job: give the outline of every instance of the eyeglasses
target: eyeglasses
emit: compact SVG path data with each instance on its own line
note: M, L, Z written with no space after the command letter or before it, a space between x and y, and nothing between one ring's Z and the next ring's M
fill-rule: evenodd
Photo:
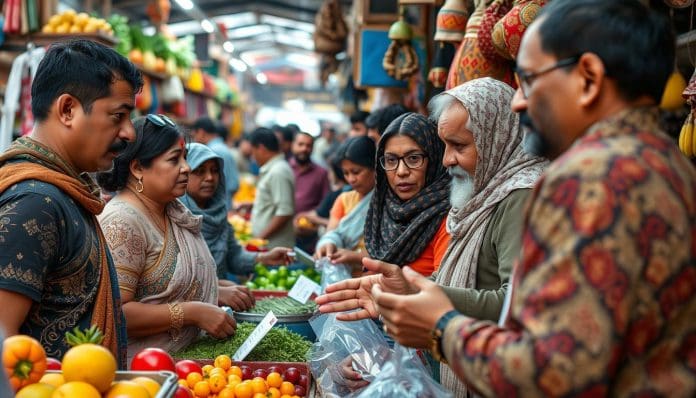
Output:
M147 120L160 127L164 127L168 125L172 127L176 127L176 125L170 118L165 115L157 114L148 114L146 117Z
M536 72L526 72L516 67L514 69L514 73L517 84L522 90L524 98L527 98L532 84L535 79L543 75L551 72L557 69L575 65L579 60L579 56L576 56L563 59L554 64L549 67Z
M395 170L399 167L399 163L403 160L403 161L407 168L412 169L417 169L423 166L427 155L422 153L412 153L399 157L392 155L388 155L380 157L379 161L382 167L386 171L391 171Z

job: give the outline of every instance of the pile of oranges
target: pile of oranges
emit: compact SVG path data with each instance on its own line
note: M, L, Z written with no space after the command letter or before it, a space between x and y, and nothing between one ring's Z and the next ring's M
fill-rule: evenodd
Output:
M202 373L196 372L189 373L185 379L179 379L179 385L189 389L193 396L197 398L299 398L305 395L307 386L297 385L285 379L279 369L271 368L267 370L258 370L253 375L249 374L250 370L232 364L231 358L226 355L220 355L215 360L213 365L206 365L202 367Z

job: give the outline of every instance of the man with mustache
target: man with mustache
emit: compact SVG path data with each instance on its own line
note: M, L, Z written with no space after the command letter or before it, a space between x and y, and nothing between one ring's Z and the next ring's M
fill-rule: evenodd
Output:
M87 173L112 169L115 158L134 137L134 128L129 117L135 105L135 93L141 89L143 83L139 71L126 59L110 48L87 40L52 44L40 64L32 88L32 110L36 123L30 136L18 139L0 158L0 302L3 306L0 316L0 325L8 335L28 334L40 341L49 356L61 358L68 348L64 334L75 327L83 329L95 325L105 334L103 344L115 354L121 368L125 367L125 326L121 312L118 286L114 266L96 217L104 207L97 186Z
M431 117L437 121L439 138L446 144L442 162L452 176L450 201L452 206L447 218L447 229L451 236L451 240L435 279L460 311L470 316L494 321L498 319L503 303L512 267L520 248L522 216L525 203L532 186L543 170L546 163L544 159L525 153L522 148L522 132L517 114L511 111L510 106L514 90L504 83L488 78L471 81L447 91L431 101ZM407 282L399 266L372 260L363 260L367 269L378 274L341 282L326 288L327 294L316 299L322 312L332 312L360 308L357 312L339 314L337 319L352 320L378 316L372 294L372 285L380 285L384 290L401 294L413 293L417 290ZM404 313L399 322L393 322L387 331L397 338L404 336L421 346L429 347L431 339L431 326L421 320L425 311L420 308L418 313ZM444 386L458 394L463 394L467 388L458 381L449 368L443 365L441 369L441 380Z
M511 283L509 311L502 315L499 325L458 314L438 287L412 273L406 278L418 287L419 294L398 297L375 289L375 301L388 326L401 309L428 302L430 328L435 330L437 346L459 378L484 396L623 397L696 397L696 294L696 170L660 126L658 105L675 61L675 38L669 20L636 0L553 0L541 12L522 38L516 73L519 87L512 102L513 111L529 113L539 145L531 145L553 160L534 189L524 221L521 255Z

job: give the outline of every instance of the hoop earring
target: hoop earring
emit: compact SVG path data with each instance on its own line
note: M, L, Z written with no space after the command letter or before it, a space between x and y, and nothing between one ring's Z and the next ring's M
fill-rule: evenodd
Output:
M142 193L144 189L144 186L142 181L142 177L140 178L138 178L138 180L136 184L135 188L138 193Z

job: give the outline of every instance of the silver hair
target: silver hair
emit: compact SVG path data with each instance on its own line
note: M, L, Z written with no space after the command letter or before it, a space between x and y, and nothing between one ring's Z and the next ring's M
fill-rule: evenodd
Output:
M437 124L444 111L451 107L455 102L456 98L446 92L434 96L429 102L428 105L429 115L429 119L433 122ZM465 127L471 131L472 119L470 114Z

